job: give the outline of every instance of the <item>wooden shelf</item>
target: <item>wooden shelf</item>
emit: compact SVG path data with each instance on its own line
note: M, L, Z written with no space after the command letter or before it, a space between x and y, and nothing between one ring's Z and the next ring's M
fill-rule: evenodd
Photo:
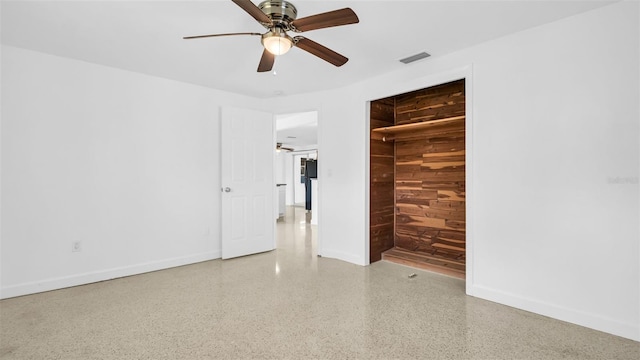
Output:
M386 141L392 141L407 134L412 134L424 130L431 129L456 123L461 121L464 122L465 116L455 116L457 117L452 117L429 121L420 122L372 129L371 139Z

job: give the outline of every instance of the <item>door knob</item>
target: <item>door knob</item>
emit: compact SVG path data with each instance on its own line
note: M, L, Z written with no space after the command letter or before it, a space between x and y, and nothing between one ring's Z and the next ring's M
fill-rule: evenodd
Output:
M229 192L231 192L231 188L227 187L226 188L225 186L224 191L228 193Z

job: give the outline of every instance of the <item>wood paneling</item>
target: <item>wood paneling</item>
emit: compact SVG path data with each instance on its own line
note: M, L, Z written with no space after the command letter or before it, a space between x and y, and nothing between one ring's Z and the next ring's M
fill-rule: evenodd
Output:
M450 117L465 115L464 80L460 80L401 95L395 96L396 106L396 125L439 119Z
M370 141L370 263L381 260L382 253L394 246L394 142L384 142L372 137ZM371 102L370 115L370 130L394 125L394 98L388 98Z
M395 220L395 247L413 252L421 259L428 259L433 268L443 267L464 273L465 260L465 131L464 121L441 122L412 133L410 137L395 137L395 183L396 187ZM396 97L396 124L407 124L456 117L465 115L464 80L450 83Z

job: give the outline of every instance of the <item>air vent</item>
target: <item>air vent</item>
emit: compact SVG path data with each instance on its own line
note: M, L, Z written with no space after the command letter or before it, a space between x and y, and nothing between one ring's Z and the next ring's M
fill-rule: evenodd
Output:
M405 64L407 64L426 58L430 56L431 55L425 52L421 52L421 53L416 54L405 58L400 60L399 61Z

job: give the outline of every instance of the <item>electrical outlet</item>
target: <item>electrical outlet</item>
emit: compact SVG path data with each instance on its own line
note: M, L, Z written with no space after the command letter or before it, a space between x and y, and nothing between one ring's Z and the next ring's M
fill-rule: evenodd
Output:
M80 252L82 249L82 245L81 241L75 241L73 242L72 243L72 252Z

